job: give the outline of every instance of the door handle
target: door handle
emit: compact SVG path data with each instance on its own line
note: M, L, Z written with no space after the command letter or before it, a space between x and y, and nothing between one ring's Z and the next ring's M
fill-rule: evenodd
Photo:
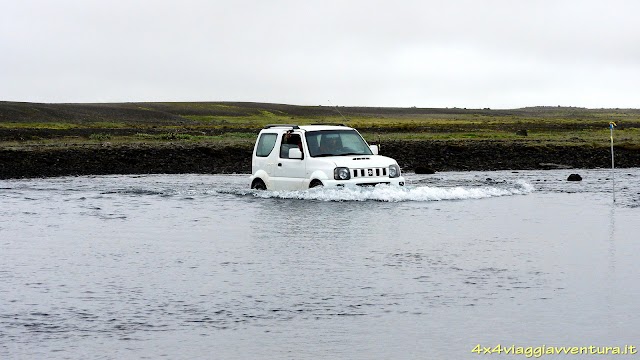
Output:
M278 166L281 167L282 165L282 163L278 163Z

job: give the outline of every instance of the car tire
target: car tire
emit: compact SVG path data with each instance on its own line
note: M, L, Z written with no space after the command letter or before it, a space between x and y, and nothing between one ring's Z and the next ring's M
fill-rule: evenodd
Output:
M251 189L258 190L267 190L267 188L263 181L259 179L258 179L252 182Z
M321 181L317 180L313 180L310 184L309 187L310 188L322 187L324 186Z

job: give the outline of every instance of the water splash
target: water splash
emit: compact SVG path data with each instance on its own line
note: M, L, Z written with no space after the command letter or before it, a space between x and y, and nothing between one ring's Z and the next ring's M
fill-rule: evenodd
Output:
M218 191L222 193L229 193L239 195L251 195L261 198L292 199L326 201L372 201L393 202L416 201L420 202L429 201L457 200L480 199L505 196L524 195L534 192L534 187L526 181L518 181L511 184L507 184L503 187L487 186L475 186L442 187L424 186L411 187L377 186L373 188L354 187L336 188L317 188L301 191L269 191L239 190Z

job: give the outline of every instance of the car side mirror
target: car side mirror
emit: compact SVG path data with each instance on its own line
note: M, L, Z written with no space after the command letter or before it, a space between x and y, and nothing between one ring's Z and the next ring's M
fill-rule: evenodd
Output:
M302 159L302 153L299 148L296 147L294 148L289 149L289 151L288 155L289 159Z
M369 145L370 150L371 150L374 155L378 155L379 151L379 149L378 145Z

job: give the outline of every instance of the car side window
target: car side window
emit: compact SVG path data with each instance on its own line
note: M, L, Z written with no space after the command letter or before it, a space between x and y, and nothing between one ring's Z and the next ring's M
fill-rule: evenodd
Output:
M260 137L257 147L256 152L256 156L261 157L267 157L272 151L275 145L277 137L277 134L273 133L263 133Z
M300 135L291 133L285 133L283 137L280 150L280 158L289 158L289 150L293 148L298 148L302 153L302 143Z

